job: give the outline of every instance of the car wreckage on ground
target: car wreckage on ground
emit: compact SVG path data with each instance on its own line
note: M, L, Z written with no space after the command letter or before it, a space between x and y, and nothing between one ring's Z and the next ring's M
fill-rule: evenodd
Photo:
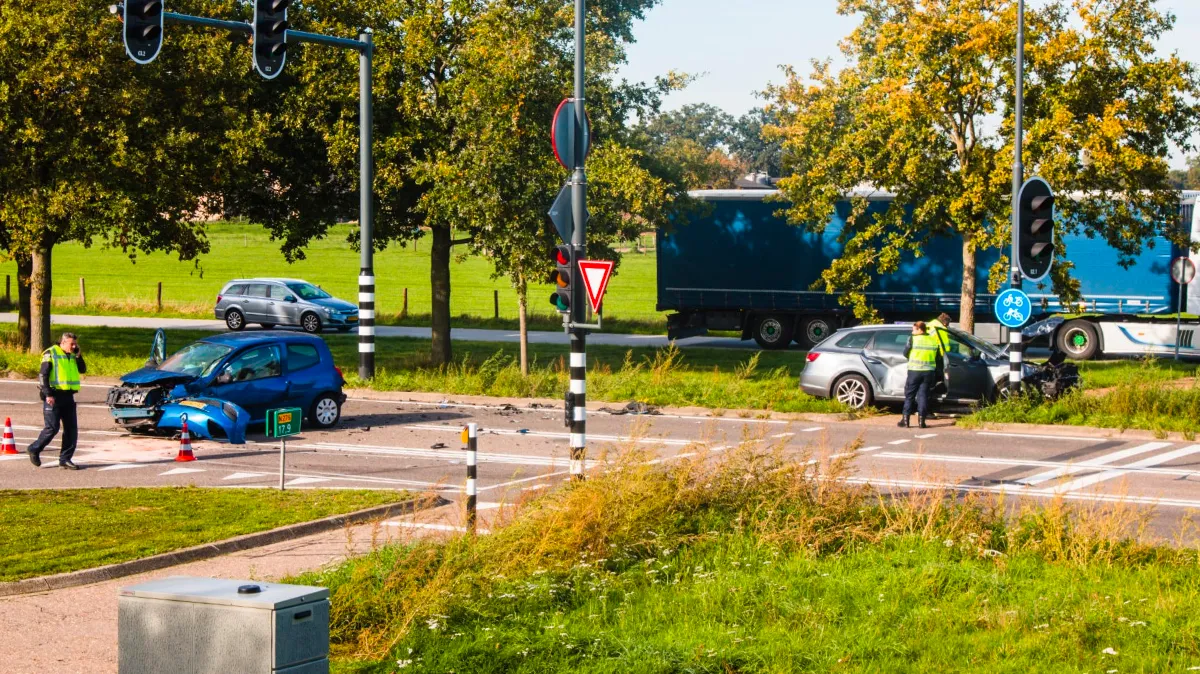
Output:
M345 381L323 339L299 333L265 333L220 334L191 343L167 358L165 332L157 330L146 366L122 376L120 385L110 389L106 400L117 425L134 432L171 433L180 431L186 418L190 434L197 438L226 440L234 444L244 444L248 425L264 422L268 409L300 407L311 425L321 428L337 425L346 396L342 391Z

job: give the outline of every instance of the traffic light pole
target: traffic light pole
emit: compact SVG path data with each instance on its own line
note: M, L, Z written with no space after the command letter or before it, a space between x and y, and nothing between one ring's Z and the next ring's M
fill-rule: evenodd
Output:
M373 235L374 223L373 192L374 166L372 157L373 129L372 80L373 35L370 29L364 29L356 40L287 29L285 39L291 42L312 43L335 47L352 49L359 52L360 118L360 264L359 287L359 376L363 379L373 379L375 372L375 279L373 271ZM213 28L253 35L255 30L250 23L207 18L171 12L163 12L163 23ZM114 13L118 6L113 6Z
M1012 230L1013 242L1011 256L1011 287L1020 290L1023 285L1023 278L1019 265L1019 252L1017 242L1017 234L1020 224L1020 193L1024 178L1023 155L1024 74L1024 54L1025 4L1024 0L1019 0L1018 8L1015 73L1016 97L1014 132L1014 157L1012 199ZM1024 347L1022 330L1018 329L1008 331L1010 368L1009 375L1009 391L1014 394L1020 392L1023 372Z
M574 229L571 239L575 262L585 258L586 246L586 206L587 180L585 164L585 135L578 131L586 128L585 93L585 0L575 0L575 44L574 95L575 101L574 166L571 180ZM573 478L583 479L586 448L586 329L577 325L585 322L585 307L588 301L583 283L577 281L573 286L569 314L573 324L570 328L570 391L573 401L570 434L570 471ZM578 280L579 269L577 265L573 272Z

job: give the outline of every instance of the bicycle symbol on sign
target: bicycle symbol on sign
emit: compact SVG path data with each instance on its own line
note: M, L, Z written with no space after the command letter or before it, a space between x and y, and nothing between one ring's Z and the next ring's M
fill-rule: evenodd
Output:
M1003 303L1004 307L1012 307L1021 308L1025 305L1024 300L1020 295L1010 294L1004 298ZM1016 318L1020 319L1021 314L1017 312ZM1009 314L1014 313L1010 310Z
M1009 308L1004 315L1005 321L1014 321L1019 322L1025 319L1024 315L1018 308Z

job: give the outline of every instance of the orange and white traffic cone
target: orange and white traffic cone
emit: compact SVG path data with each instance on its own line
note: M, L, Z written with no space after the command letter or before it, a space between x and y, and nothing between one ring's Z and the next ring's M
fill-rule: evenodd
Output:
M192 450L188 428L186 419L183 419L180 440L180 448L175 460L177 462L188 462L196 460Z
M0 444L0 454L17 454L19 453L16 447L13 430L11 422L11 418L6 417L3 433L3 438Z

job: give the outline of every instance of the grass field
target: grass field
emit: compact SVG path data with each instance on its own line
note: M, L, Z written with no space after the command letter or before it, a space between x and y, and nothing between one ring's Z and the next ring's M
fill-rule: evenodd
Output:
M840 404L807 396L799 390L797 378L805 363L804 352L759 352L728 349L630 349L598 345L589 347L589 400L619 403L637 401L660 406L698 406L721 409L771 410L785 412L841 412ZM425 391L450 394L561 398L568 386L567 346L530 344L531 372L527 378L520 375L517 344L455 341L455 363L442 368L429 365L429 340L384 337L378 341L377 376L369 385L376 390ZM92 376L115 377L142 366L147 356L154 331L146 329L55 326L55 331L68 328L78 334ZM352 386L364 385L357 377L357 338L352 335L325 335L325 339ZM0 370L34 377L41 359L36 355L0 347ZM172 330L168 333L168 353L211 333L202 331ZM12 324L0 326L0 339L11 342Z
M161 488L0 491L0 578L0 582L67 572L136 559L187 547L399 501L404 495L383 491L319 490L275 491L183 487Z
M1195 548L1152 547L1135 539L1145 514L1118 504L1076 511L1060 503L1040 505L957 500L951 493L921 493L884 501L868 489L838 486L845 465L784 458L777 450L749 441L735 452L649 468L635 451L617 459L609 472L524 503L489 535L393 547L298 581L331 587L335 671L344 674L431 672L729 673L734 672L1165 672L1200 667L1200 586Z
M301 277L348 301L356 302L359 256L345 241L353 226L337 225L326 239L314 241L306 251L308 259L289 265L261 226L219 221L208 226L211 251L197 262L182 262L165 254L139 255L134 261L117 250L71 244L56 246L53 255L53 296L57 313L118 313L126 315L155 315L157 283L162 281L165 316L210 318L218 291L229 279L251 277ZM402 310L404 289L408 289L410 325L427 325L431 302L429 240L427 236L405 247L395 246L375 255L377 307L382 322L395 323ZM614 329L639 330L663 331L665 324L656 310L656 270L654 253L626 253L610 285L605 305L606 317ZM506 279L493 279L493 266L484 258L460 255L452 258L451 314L465 318L457 323L467 328L465 317L494 318L494 291L499 291L500 318L515 326L518 308L515 293ZM549 305L550 285L530 286L530 311L537 327L561 325L561 321ZM80 307L79 278L85 278L88 306ZM0 264L0 273L16 277L15 263ZM653 245L648 237L643 243Z

